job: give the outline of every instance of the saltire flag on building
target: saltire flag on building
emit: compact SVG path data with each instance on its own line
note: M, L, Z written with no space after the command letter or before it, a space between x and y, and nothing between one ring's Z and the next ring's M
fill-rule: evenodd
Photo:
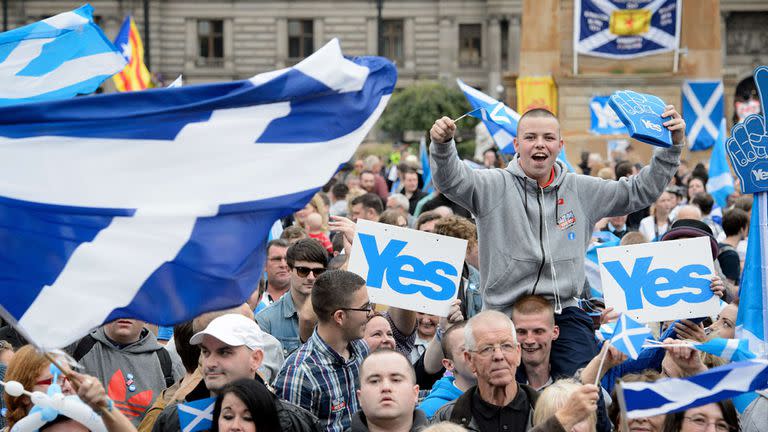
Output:
M620 59L626 59L675 50L679 45L680 32L681 0L639 0L632 2L621 0L574 0L574 50L577 54Z
M240 305L257 285L265 258L265 243L274 221L301 208L354 152L386 106L396 83L397 71L389 60L378 57L343 58L337 39L293 67L258 75L248 80L102 95L56 102L19 105L0 109L0 244L0 311L28 338L44 349L66 346L103 323L128 316L166 326L189 319L204 312Z
M134 20L131 16L127 16L124 21L114 43L121 51L122 55L128 63L122 71L113 77L113 82L119 92L142 90L153 87L151 76L144 62L144 50L140 34Z
M0 34L0 107L14 104L38 101L70 98L78 94L88 94L94 92L102 82L123 68L126 63L118 51L93 21L93 8L87 4L79 8Z
M181 432L194 432L211 430L212 425L213 413L216 397L202 399L188 402L179 402L177 410Z
M471 115L482 120L499 150L503 153L514 154L513 140L517 132L517 125L520 115L503 103L457 79L457 83L472 107L475 113Z
M623 312L619 317L615 327L614 332L610 340L612 345L617 349L633 359L637 359L640 353L643 349L643 345L647 339L652 339L651 330L643 324L636 321Z
M707 192L711 194L717 205L721 209L727 207L727 197L735 191L734 186L734 182L728 162L728 158L725 146L725 142L727 138L726 133L725 118L721 118L719 126L720 132L711 152L709 166L709 177L706 186Z
M655 382L623 382L617 391L620 402L626 410L627 418L642 418L682 411L726 399L730 399L746 393L768 388L768 359L755 359L749 361L729 363L687 378L671 378L661 379Z
M683 82L682 91L682 115L686 125L686 134L690 151L698 151L710 148L721 138L720 125L724 117L723 81L688 81Z
M756 358L756 355L749 350L749 342L745 339L736 339L714 338L702 343L694 343L693 348L722 358L728 361L742 361Z

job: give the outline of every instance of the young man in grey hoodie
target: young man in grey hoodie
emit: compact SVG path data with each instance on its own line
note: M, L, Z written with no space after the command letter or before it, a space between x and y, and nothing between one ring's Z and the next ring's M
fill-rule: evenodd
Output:
M505 169L473 170L459 160L453 138L457 126L447 117L436 120L431 130L430 157L434 183L447 197L469 210L477 219L481 281L484 308L501 310L509 316L516 300L526 294L542 295L553 303L561 336L553 345L551 358L553 375L571 375L590 361L597 353L591 319L576 304L585 282L584 263L586 247L590 241L595 223L604 217L623 215L647 207L657 199L676 172L685 138L685 123L673 106L668 105L661 117L670 118L662 123L672 134L672 147L655 149L650 165L642 169L638 175L613 181L571 173L556 159L564 144L557 119L551 112L541 109L530 110L520 118L514 144L516 155Z

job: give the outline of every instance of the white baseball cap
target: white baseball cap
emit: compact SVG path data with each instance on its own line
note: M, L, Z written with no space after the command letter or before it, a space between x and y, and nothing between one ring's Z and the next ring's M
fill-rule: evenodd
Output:
M238 314L226 314L215 319L203 330L193 335L190 341L190 345L197 345L202 342L204 335L212 336L226 344L232 346L245 346L252 350L257 349L264 350L265 340L265 334L254 320Z

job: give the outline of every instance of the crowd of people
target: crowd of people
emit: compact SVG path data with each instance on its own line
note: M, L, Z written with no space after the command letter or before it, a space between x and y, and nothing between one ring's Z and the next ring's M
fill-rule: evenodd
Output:
M728 399L671 414L645 418L626 418L619 407L615 383L691 376L726 361L694 350L685 342L734 337L739 301L739 276L744 264L752 197L735 193L721 208L706 191L707 169L701 164L691 169L680 158L685 141L685 123L671 105L664 114L675 145L656 149L647 167L616 156L606 166L594 161L580 174L570 172L556 159L563 145L557 118L545 110L530 110L519 121L514 158L504 165L493 151L484 153L484 169L461 162L452 139L457 127L447 116L436 121L430 133L432 182L425 185L424 167L414 155L404 155L399 163L386 166L376 154L358 158L338 172L305 207L282 221L282 234L267 244L264 277L245 304L231 309L207 313L169 329L133 319L122 319L103 325L61 353L56 366L68 371L53 376L50 362L10 326L0 329L0 380L20 382L26 390L46 392L55 383L64 395L76 395L100 415L109 432L190 432L179 414L192 402L214 397L209 429L213 431L557 431L576 432L620 430L661 432L686 431L751 432L768 430L768 393L764 392L741 414ZM725 302L718 316L656 324L655 330L666 348L644 350L637 359L629 359L614 347L600 343L595 331L617 315L593 294L584 270L586 246L605 240L595 232L611 234L624 245L705 236L710 242L715 270L710 289ZM364 278L346 269L357 220L363 219L468 240L457 298L445 318L371 303ZM16 431L35 406L30 396L4 394L1 426ZM39 430L84 430L84 426L61 414Z

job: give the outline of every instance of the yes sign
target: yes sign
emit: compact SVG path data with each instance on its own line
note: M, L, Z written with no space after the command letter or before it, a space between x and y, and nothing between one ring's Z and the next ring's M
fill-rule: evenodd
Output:
M709 240L704 238L691 239L598 249L602 282L606 300L606 306L613 306L618 311L625 312L642 322L658 321L707 316L717 313L719 302L710 289L711 279L714 274Z
M371 302L443 316L447 315L451 301L457 297L457 291L467 244L465 240L442 236L399 227L360 220L357 224L357 235L350 254L349 269L365 278Z

